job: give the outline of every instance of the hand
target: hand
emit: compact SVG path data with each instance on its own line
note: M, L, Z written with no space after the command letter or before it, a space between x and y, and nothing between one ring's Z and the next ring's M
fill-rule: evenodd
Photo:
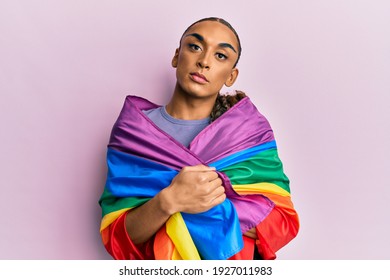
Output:
M252 228L243 234L246 236L253 239L257 239L258 238L256 232L256 228L254 228L256 227Z
M192 213L192 214L204 212L221 203L225 200L226 196L224 187L222 185L222 181L218 176L214 168L203 165L198 165L194 166L190 166L184 167L172 181L170 185L164 190L165 198L165 208L170 215L179 212Z

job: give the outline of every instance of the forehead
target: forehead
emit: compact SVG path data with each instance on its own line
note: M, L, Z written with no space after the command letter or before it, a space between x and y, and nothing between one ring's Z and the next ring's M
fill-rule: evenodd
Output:
M204 21L195 24L191 27L187 31L183 36L184 39L188 34L197 33L203 37L207 43L213 43L217 44L222 43L228 43L238 48L238 42L236 37L234 33L230 28L223 24L219 22L215 21Z

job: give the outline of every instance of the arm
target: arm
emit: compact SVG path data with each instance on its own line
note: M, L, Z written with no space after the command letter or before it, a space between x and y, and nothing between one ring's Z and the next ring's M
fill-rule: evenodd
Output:
M222 183L214 169L201 165L197 165L183 168L168 187L159 192L156 196L144 204L128 212L125 220L126 230L131 240L136 244L144 243L148 240L161 228L171 215L177 212L198 213L206 211L224 201L226 197Z

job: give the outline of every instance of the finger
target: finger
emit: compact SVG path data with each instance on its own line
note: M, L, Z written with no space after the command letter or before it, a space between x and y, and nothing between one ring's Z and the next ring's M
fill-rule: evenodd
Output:
M209 171L207 172L199 172L196 174L196 178L198 182L202 184L206 184L208 186L217 185L221 185L222 184L222 180L219 184L217 180L215 183L214 181L219 179L217 172ZM213 181L213 185L209 184L212 183Z
M221 179L217 176L216 178L210 180L209 183L212 187L213 189L222 186L223 183Z
M222 183L222 181L217 179L215 180L206 184L202 184L202 187L200 188L202 191L202 195L207 199L212 199L215 197L220 195L225 192L225 188L221 185Z
M197 171L201 172L214 171L216 170L215 167L211 167L204 165L195 165L193 166L186 166L181 169L184 171L193 171L191 172Z
M248 237L253 239L257 239L257 235L256 234L249 231L247 232L245 232L244 235Z
M245 231L244 235L253 239L257 239L256 228L254 227L252 228L246 232Z
M210 209L211 208L224 202L226 198L226 197L225 193L221 193L223 194L217 196L212 200L210 204L211 204L211 205Z
M208 178L208 181L211 182L215 180L218 180L219 179L220 181L218 173L214 171L208 171L206 174ZM222 180L221 183L222 185Z
M222 186L220 186L214 190L213 193L214 196L217 197L222 195L225 194L225 188Z

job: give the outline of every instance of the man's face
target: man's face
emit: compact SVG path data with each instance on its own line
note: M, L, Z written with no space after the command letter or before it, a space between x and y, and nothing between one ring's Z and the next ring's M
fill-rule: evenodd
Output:
M176 50L172 63L173 67L177 68L176 75L178 86L186 93L194 97L202 98L203 97L215 97L219 92L223 85L231 86L237 78L238 73L238 69L233 68L238 58L238 42L234 33L226 26L218 22L212 21L203 21L192 26L183 36L180 48Z

